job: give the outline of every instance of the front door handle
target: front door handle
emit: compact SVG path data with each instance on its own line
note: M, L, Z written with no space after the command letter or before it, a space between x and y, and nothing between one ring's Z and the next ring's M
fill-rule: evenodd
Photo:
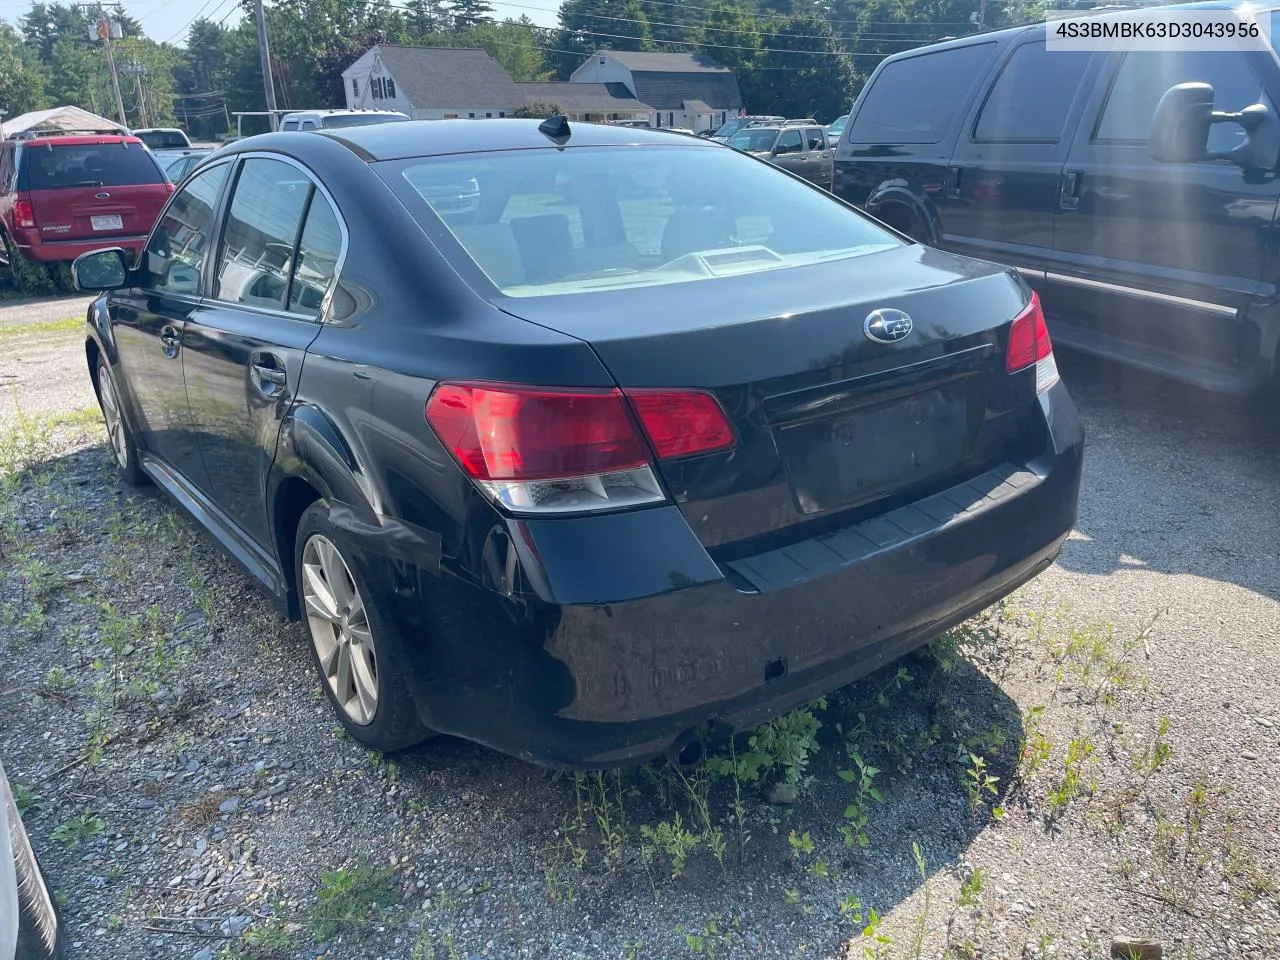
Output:
M177 328L171 325L165 325L161 331L160 339L164 356L171 359L177 357L181 346L181 334Z
M254 357L250 365L250 378L259 392L264 396L271 399L278 398L284 391L287 384L287 374L278 358L269 354L262 354Z
M1081 175L1077 170L1063 173L1061 184L1060 207L1066 210L1077 210L1079 207Z

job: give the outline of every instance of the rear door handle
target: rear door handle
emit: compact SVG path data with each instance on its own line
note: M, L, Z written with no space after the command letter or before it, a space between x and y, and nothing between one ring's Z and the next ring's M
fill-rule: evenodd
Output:
M174 358L178 355L181 345L181 333L177 328L171 325L166 325L162 328L160 337L162 348L162 353L168 358Z
M1077 210L1079 206L1080 190L1082 175L1077 170L1063 173L1061 182L1060 207L1066 210Z
M946 199L960 199L961 195L960 188L963 168L957 167L953 167L950 171L946 193Z
M274 399L280 396L284 391L287 384L287 374L278 358L269 354L260 354L253 358L250 365L250 377L258 391L266 397Z

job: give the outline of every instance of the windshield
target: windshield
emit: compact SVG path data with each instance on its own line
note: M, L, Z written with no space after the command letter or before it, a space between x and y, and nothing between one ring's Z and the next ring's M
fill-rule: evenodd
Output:
M847 124L849 116L845 115L838 118L831 123L828 129L829 134L833 136L838 136L843 130Z
M776 128L757 128L745 130L731 138L729 145L737 149L752 152L766 152L771 150L780 130Z
M731 137L750 122L747 118L734 118L727 121L717 130L713 136L727 138Z
M173 149L182 149L190 146L187 136L182 131L141 131L134 134L152 150Z
M125 145L117 143L77 146L29 147L24 150L22 163L24 182L22 189L41 190L78 187L116 186L165 183L165 179L153 156L139 144Z
M342 128L381 123L403 121L409 119L403 115L381 114L370 114L366 115L356 114L354 115L340 115L323 117L322 126L327 129Z
M824 193L733 151L688 147L649 146L638 148L588 147L564 150L534 150L383 162L375 167L464 274L476 266L507 297L530 297L662 285L749 274L859 256L899 246L900 241Z

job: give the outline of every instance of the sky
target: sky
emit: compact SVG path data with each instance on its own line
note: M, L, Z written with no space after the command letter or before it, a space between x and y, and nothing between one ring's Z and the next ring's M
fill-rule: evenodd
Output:
M235 23L239 18L240 0L123 0L122 4L127 11L141 22L148 36L156 41L184 44L185 32L191 21L200 16L218 20L228 13L227 24ZM527 15L538 24L548 26L555 25L559 0L518 0L514 4L492 1L497 19ZM30 0L0 0L0 18L14 24L30 7Z

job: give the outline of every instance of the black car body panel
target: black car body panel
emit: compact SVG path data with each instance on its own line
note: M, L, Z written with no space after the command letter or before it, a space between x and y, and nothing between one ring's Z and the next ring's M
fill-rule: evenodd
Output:
M865 257L683 284L559 296L505 296L450 249L439 225L418 222L378 168L383 160L475 151L554 150L532 122L442 122L277 135L236 142L195 171L180 193L218 164L274 157L294 164L322 189L342 220L342 251L318 316L235 305L211 297L215 255L200 266L202 292L168 313L178 349L140 338L154 367L180 370L166 387L140 383L120 348L135 313L159 300L134 286L107 294L90 307L88 357L106 356L120 377L127 419L142 442L144 468L209 530L290 616L298 616L292 538L302 509L321 496L348 558L405 644L417 708L426 724L544 764L587 769L650 757L684 742L699 726L741 727L856 678L995 601L1051 562L1074 522L1084 438L1064 386L1038 390L1036 366L1005 372L1010 323L1027 305L1030 289L1010 271L894 239ZM498 507L462 470L423 413L440 381L477 381L595 390L690 387L711 392L736 433L732 450L659 462L664 502L592 514L526 515ZM937 414L954 438L920 461L920 480L852 497L806 467L831 441L859 444L862 418L886 409L909 431ZM671 137L595 125L577 128L570 146L671 148ZM864 318L877 307L910 311L918 331L911 341L871 343ZM162 423L148 409L147 391L160 389L175 413ZM214 223L227 220L235 172L214 206ZM264 394L260 361L269 355L281 372ZM673 149L734 154L690 138Z
M1215 83L1217 110L1234 111L1261 101L1270 113L1267 123L1280 126L1280 64L1270 51L1171 53L1046 53L1044 24L940 43L890 57L878 67L859 96L837 149L834 192L889 224L942 249L1014 266L1040 292L1054 341L1217 391L1242 394L1280 379L1280 310L1276 309L1280 251L1274 240L1280 186L1274 170L1244 169L1226 158L1174 164L1152 160L1147 141L1158 95L1179 82ZM1212 128L1209 149L1228 150L1241 143L1242 127L1222 123ZM1238 11L1247 17L1251 8L1227 2L1181 6Z

